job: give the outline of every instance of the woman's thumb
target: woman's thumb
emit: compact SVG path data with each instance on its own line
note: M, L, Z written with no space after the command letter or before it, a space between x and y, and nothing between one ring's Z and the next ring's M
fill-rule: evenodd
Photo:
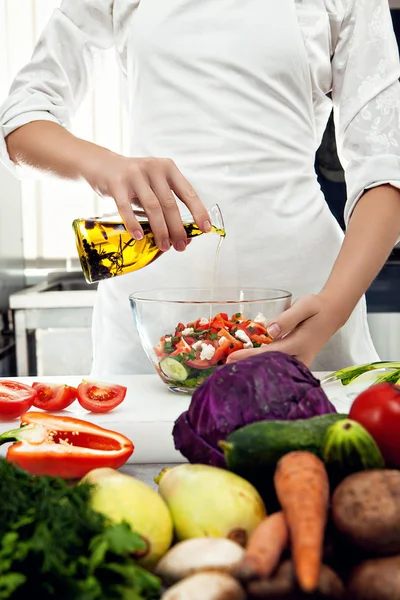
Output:
M301 323L319 312L319 303L317 297L309 295L301 298L294 302L292 306L269 322L267 329L267 332L273 340L279 339L286 335Z

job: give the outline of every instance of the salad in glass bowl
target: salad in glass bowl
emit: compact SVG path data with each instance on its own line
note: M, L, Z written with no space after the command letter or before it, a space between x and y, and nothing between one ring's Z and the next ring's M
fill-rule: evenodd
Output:
M231 353L244 348L254 348L267 345L273 341L267 333L267 324L272 318L290 306L291 296L289 292L253 288L235 289L218 288L213 290L209 289L175 289L138 292L130 296L131 307L143 347L163 382L173 391L190 393L199 385L220 365L224 364Z

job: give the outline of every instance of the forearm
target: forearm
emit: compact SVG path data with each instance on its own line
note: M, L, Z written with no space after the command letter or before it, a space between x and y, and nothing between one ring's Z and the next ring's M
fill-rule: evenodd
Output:
M334 305L339 328L345 323L361 297L366 291L384 265L400 234L400 191L390 185L384 185L367 191L360 200L354 209L341 250L331 272L330 276L321 292Z
M32 122L20 127L6 137L6 142L8 151L11 159L15 164L28 166L51 173L63 178L78 180L82 178L86 179L91 167L97 159L113 153L102 147L76 137L63 127L54 122L41 120Z

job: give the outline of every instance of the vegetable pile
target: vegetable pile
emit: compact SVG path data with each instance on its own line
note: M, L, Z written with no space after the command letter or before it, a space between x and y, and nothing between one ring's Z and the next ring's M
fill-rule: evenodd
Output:
M360 392L348 414L338 414L308 369L294 358L274 351L235 364L220 366L195 392L189 409L177 420L174 430L175 443L185 449L190 462L162 470L155 481L159 491L117 470L133 452L133 443L119 434L76 419L29 411L21 416L21 427L0 436L0 442L12 442L5 460L0 460L0 599L21 600L28 595L46 600L265 600L400 600L400 470L400 388L385 381Z
M162 600L221 600L228 598L235 600L300 600L335 599L352 600L395 600L400 597L398 573L400 561L400 471L388 469L377 469L360 471L344 477L333 491L330 487L329 474L323 461L313 453L300 450L284 454L276 464L273 483L279 502L279 510L267 515L265 510L257 510L257 505L262 506L255 490L246 489L244 479L229 480L229 472L223 480L223 470L205 465L181 465L161 474L159 491L171 511L178 542L160 559L154 570L168 588ZM249 528L241 529L245 522Z
M158 362L158 371L163 380L167 383L192 388L197 387L215 370L216 366L225 364L227 358L231 353L244 348L253 348L267 345L273 341L267 333L267 323L265 318L260 312L253 320L244 318L241 313L236 313L229 318L226 313L219 313L211 319L202 318L188 324L178 323L174 332L161 337L158 344L154 349Z
M173 431L175 446L189 461L225 467L225 459L218 442L225 439L229 434L246 425L259 421L304 419L318 415L336 412L318 381L306 366L295 358L280 352L268 352L231 364L221 366L200 386L194 392L189 409L177 419Z
M9 420L17 418L27 411L32 407L51 412L57 412L67 409L76 399L85 410L97 413L103 413L114 409L125 399L127 388L123 385L83 380L77 387L62 384L35 382L30 386L16 381L6 380L0 380L0 420Z

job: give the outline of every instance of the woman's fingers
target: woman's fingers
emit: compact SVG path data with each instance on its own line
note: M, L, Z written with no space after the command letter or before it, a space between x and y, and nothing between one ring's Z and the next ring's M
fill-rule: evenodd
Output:
M143 239L143 230L133 211L130 199L130 195L126 186L122 185L115 185L110 191L113 198L117 206L120 215L127 229L134 239L138 240Z
M150 183L152 188L160 204L169 234L169 238L174 247L178 251L185 251L187 244L187 237L186 232L183 226L182 220L177 203L171 190L165 178L159 173L155 173L151 176Z
M320 309L320 302L317 296L309 295L300 298L293 305L270 322L267 328L267 332L274 341L270 345L258 348L239 350L229 355L228 362L234 362L245 359L260 353L272 351L278 351L296 354L295 349L297 341L299 330L295 331L300 325L318 313Z
M187 207L193 216L195 222L202 231L207 232L211 231L211 220L207 210L194 189L193 188L177 167L174 162L167 159L166 161L167 175L167 180L171 188L177 196Z
M116 203L121 216L128 230L135 239L141 239L144 233L133 212L130 202L132 198L142 207L149 221L155 240L156 245L163 251L167 251L172 243L175 249L179 251L185 250L188 242L186 233L174 193L189 209L196 223L202 231L207 232L211 230L210 218L206 209L190 184L181 173L173 161L167 159L145 158L131 159L122 159L121 165L122 169L112 175L108 184L101 186L109 189Z
M318 297L315 295L309 295L300 298L288 309L279 315L268 324L267 331L272 339L279 339L286 335L304 321L318 313L320 309L320 303Z

